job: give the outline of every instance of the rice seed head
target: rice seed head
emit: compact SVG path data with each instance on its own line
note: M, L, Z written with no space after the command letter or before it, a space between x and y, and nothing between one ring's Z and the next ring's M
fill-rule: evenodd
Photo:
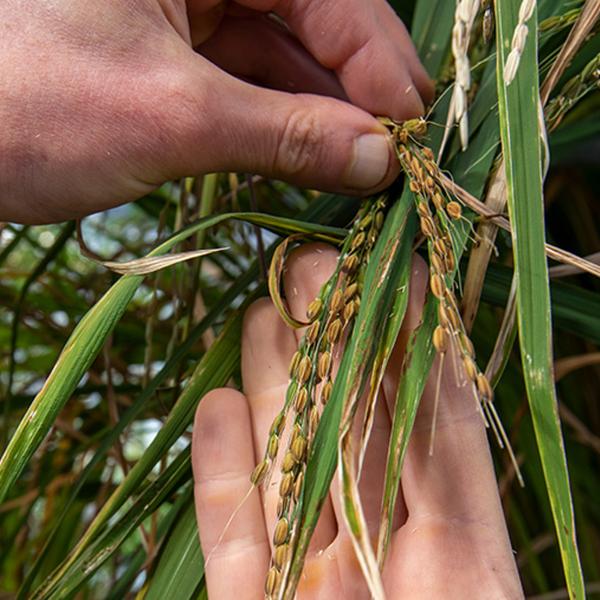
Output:
M286 517L281 517L278 521L275 527L273 537L273 542L275 546L279 546L285 543L287 540L289 532L289 523Z
M432 216L428 203L425 201L419 201L416 208L418 215L423 218L431 218Z
M432 196L432 201L436 209L436 210L441 211L445 209L445 201L443 197L440 193L436 191Z
M448 348L449 336L447 329L440 325L435 328L433 335L433 343L435 348L438 353L442 354L446 352Z
M306 339L309 344L314 344L317 340L320 328L320 324L319 321L314 321L308 328L306 334Z
M357 233L357 234L353 239L351 243L351 249L352 251L356 250L362 246L364 244L366 237L365 232L361 231Z
M446 269L447 272L453 272L456 266L454 255L452 251L445 253L444 257Z
M289 544L283 544L276 547L273 554L273 563L278 570L282 571L283 567L286 565L289 552Z
M355 296L358 291L358 283L354 282L347 286L343 294L344 299L346 302Z
M346 256L342 263L342 270L349 275L353 274L357 269L359 265L359 257L355 254L350 254Z
M312 364L310 359L308 356L304 356L300 361L297 368L296 373L296 379L300 385L304 384L308 379L310 375L312 368Z
M329 325L327 329L327 341L332 345L334 345L340 340L343 327L340 319L336 317Z
M274 566L269 569L266 579L265 586L265 592L266 596L270 598L274 595L276 591L279 586L281 576L277 568Z
M444 261L436 251L432 252L430 257L431 263L433 267L437 272L441 274L445 274L446 266Z
M343 293L341 289L337 289L333 294L331 300L330 308L332 313L336 314L343 308L344 302L343 297Z
M269 436L273 435L280 436L283 431L285 427L285 416L283 413L279 413L274 419L272 423Z
M361 220L358 225L358 229L362 231L366 230L371 224L373 220L373 216L372 213L367 213Z
M258 486L262 484L268 472L269 468L269 463L266 459L257 464L252 473L250 478L251 482L254 486Z
M271 435L268 442L267 449L267 454L269 459L273 460L277 457L279 446L279 439L277 435Z
M465 333L461 331L459 335L459 338L463 352L473 358L475 354L474 347L470 339Z
M446 287L442 277L438 273L433 273L430 277L430 285L432 292L438 299L442 299L445 295Z
M317 373L320 379L325 379L328 375L331 364L331 352L325 351L319 356L317 368Z
M298 365L302 357L302 355L300 351L296 351L292 357L290 364L289 373L290 378L294 378L295 376Z
M312 406L309 416L309 428L311 435L315 433L317 429L319 421L319 414L318 410L316 406Z
M443 239L439 238L437 238L433 240L433 245L434 249L440 256L444 257L448 252L448 250L446 245Z
M296 460L293 453L289 449L284 456L282 463L281 469L283 473L291 472L296 464Z
M477 384L477 379L478 371L475 363L471 357L465 355L462 358L463 366L468 379Z
M333 384L330 379L323 384L323 386L321 392L321 403L326 404L329 400L330 399L333 387Z
M345 322L349 322L353 317L357 311L356 303L354 301L350 301L344 306L343 317Z
M435 231L435 226L431 218L420 218L420 225L422 233L427 237L430 238L434 237Z
M452 219L457 220L461 218L462 214L462 207L457 201L452 201L447 204L445 208L447 213Z
M488 379L484 374L480 373L477 376L477 387L479 394L484 401L492 401L493 397L493 391Z
M280 482L279 491L279 495L284 498L289 497L293 490L294 480L294 476L292 472L287 472L282 478Z
M375 213L374 222L375 227L379 232L382 228L384 223L384 214L382 211L378 211Z
M415 194L420 192L420 187L416 181L411 179L409 182L409 188L411 192L415 193Z
M308 401L308 389L304 386L298 390L295 400L294 408L296 412L299 413L303 412L306 405Z
M292 442L290 450L294 457L297 462L302 462L304 458L307 446L307 441L303 436L299 436Z
M447 311L450 322L454 331L460 330L462 323L459 315L457 311L454 307L450 307L448 311ZM446 300L449 296L453 298L453 294L447 289Z
M309 304L307 310L307 317L310 322L314 321L320 314L323 304L321 298L316 298L311 302Z
M294 484L293 494L294 502L298 502L300 498L302 490L303 480L304 475L302 471L297 474Z

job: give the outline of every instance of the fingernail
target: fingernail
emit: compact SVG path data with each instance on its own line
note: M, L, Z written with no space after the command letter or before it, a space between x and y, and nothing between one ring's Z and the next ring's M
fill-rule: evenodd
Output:
M358 190L366 190L375 187L383 181L388 172L391 150L386 134L371 133L361 135L355 139L352 160L347 170L344 182L346 187Z

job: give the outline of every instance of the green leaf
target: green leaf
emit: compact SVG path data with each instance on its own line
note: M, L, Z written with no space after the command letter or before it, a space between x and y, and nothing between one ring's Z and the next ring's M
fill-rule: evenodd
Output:
M554 519L570 598L584 598L583 580L576 543L574 518L568 473L553 381L550 306L548 272L544 250L545 243L542 162L543 127L539 97L537 50L537 15L535 11L526 23L528 32L513 79L506 66L521 4L518 0L500 0L496 3L497 15L497 43L498 51L497 74L501 136L508 191L508 205L512 228L513 251L517 281L517 319L524 377L539 451Z

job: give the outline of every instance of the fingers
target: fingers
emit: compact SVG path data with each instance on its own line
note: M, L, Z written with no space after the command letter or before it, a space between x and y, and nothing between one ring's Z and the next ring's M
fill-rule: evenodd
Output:
M206 42L196 48L202 55L232 75L281 91L318 94L346 100L346 95L336 76L317 62L288 30L273 20L261 14L242 17L228 16L223 20L218 29Z
M342 101L310 94L291 94L253 86L225 73L189 48L179 78L172 70L163 87L159 123L162 127L163 152L155 156L166 178L216 171L252 172L305 187L350 194L366 194L390 185L399 172L391 138L386 128L365 111Z
M432 94L431 84L418 59L406 29L385 0L374 0L370 2L359 0L244 0L240 3L258 10L273 10L282 16L304 45L323 66L337 73L350 100L355 104L374 114L387 115L399 120L415 117L424 111L420 93L429 101Z
M196 511L200 534L201 545L205 559L206 578L210 597L225 600L239 597L239 589L245 589L244 598L262 598L264 579L270 555L269 545L258 491L254 490L246 499L250 488L249 476L255 464L250 418L247 402L243 395L231 389L219 389L210 393L202 400L196 413L192 449ZM228 523L238 509L236 516Z

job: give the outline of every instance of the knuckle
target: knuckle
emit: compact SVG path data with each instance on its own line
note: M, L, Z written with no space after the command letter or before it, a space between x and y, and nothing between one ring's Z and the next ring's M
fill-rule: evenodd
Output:
M320 122L317 116L313 111L305 110L296 110L288 116L281 138L278 145L275 160L275 170L287 174L295 174L303 172L311 165L315 163L320 152L322 132Z

